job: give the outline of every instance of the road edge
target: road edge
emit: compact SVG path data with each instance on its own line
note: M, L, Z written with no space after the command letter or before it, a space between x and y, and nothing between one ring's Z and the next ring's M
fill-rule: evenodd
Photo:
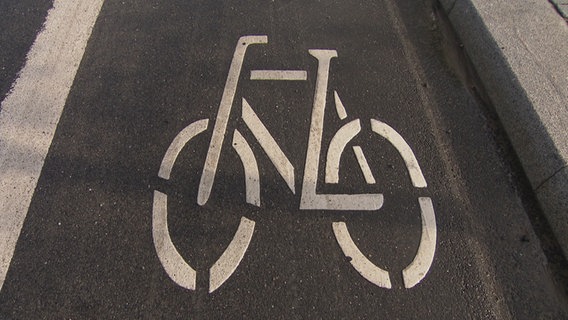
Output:
M568 75L568 25L547 0L439 0L441 6L461 41L466 53L473 64L518 157L545 216L565 256L568 255Z

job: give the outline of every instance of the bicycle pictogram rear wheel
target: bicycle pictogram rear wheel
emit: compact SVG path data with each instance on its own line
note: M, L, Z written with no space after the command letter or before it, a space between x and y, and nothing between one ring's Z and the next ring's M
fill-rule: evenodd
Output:
M426 275L433 261L436 245L437 230L433 205L430 197L418 197L420 209L421 223L422 228L420 244L414 259L402 272L405 288L411 288L418 284ZM345 222L333 222L332 227L336 238L345 256L349 257L352 265L364 278L378 286L388 289L392 288L389 272L372 263L360 250L352 239ZM421 189L426 188L427 184L415 155L409 145L397 131L387 124L378 120L370 119L372 131L386 140L395 147L405 164L414 187ZM326 169L326 182L336 183L338 175L339 160L344 149L348 142L352 140L360 130L359 119L346 123L333 137L328 153ZM357 130L348 130L349 126L355 126ZM338 153L332 154L336 150L342 150ZM361 167L365 173L364 166Z

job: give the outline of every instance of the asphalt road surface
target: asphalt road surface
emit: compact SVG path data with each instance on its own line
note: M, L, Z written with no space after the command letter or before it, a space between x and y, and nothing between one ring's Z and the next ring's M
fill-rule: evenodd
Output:
M29 205L22 211L20 227L4 205L2 238L13 237L15 249L1 248L4 267L0 295L0 319L215 319L220 318L299 319L567 319L566 301L557 288L518 194L516 182L484 112L447 65L440 44L441 37L428 2L416 1L153 1L106 0L89 16L93 23L78 40L70 41L44 55L58 61L75 54L68 90L57 91L59 82L31 94L60 100L62 111L45 125L55 131L45 145L46 159L40 162L37 184L32 183ZM36 55L27 53L48 14L49 3L7 1L2 16L0 55L2 62L1 94L8 93L22 66ZM64 41L73 33L58 34L69 23L87 23L82 9L57 21L61 23L49 36ZM3 103L1 112L6 115L19 90L16 85ZM15 163L23 163L34 156L23 152ZM30 69L30 75L44 76L45 71ZM0 136L4 146L14 142Z

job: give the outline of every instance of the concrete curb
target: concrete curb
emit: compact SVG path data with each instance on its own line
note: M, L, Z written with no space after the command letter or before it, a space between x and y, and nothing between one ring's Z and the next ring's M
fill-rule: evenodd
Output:
M544 213L565 255L568 256L568 50L568 24L547 0L439 0L442 6L476 69L488 95L491 100L527 175Z
M559 13L564 19L568 21L568 0L550 0L550 1L556 8Z

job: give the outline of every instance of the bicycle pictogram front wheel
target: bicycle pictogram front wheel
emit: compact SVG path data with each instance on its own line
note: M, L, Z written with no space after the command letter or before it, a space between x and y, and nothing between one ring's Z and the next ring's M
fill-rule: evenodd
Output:
M172 240L168 226L168 195L155 189L154 194L152 224L154 245L159 259L169 277L178 285L190 290L196 290L197 272L184 258L178 251ZM255 222L243 216L231 241L223 253L209 269L209 292L215 291L229 278L239 265L246 251L254 233ZM175 137L164 155L158 175L162 179L169 180L172 169L181 151L192 139L206 130L208 126L208 118L194 122L185 128ZM250 159L243 159L242 151L238 153L243 163ZM240 150L234 143L234 149ZM235 140L240 141L237 136Z

